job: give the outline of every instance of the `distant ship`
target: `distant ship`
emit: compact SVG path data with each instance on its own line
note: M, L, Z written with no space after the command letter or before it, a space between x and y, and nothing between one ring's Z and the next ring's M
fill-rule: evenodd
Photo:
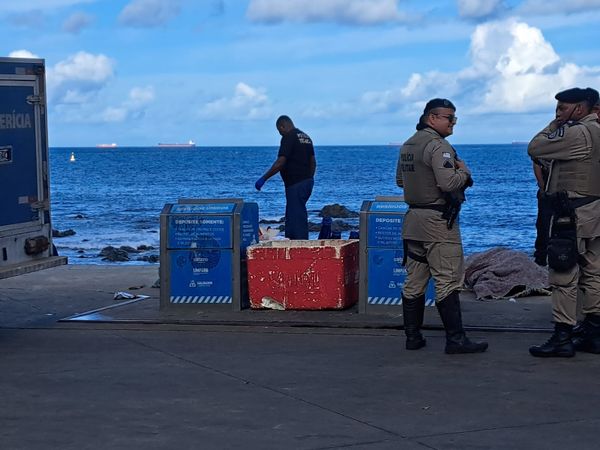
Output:
M187 148L196 146L195 142L191 140L190 140L186 143L158 143L159 148L160 147L177 147L181 148L182 147Z
M107 143L100 143L102 144L97 144L96 147L101 148L116 148L117 146L117 144L115 143L105 144Z

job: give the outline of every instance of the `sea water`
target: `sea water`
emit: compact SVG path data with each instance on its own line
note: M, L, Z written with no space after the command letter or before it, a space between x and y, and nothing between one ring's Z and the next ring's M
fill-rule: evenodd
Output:
M277 157L277 147L208 147L174 148L145 147L79 148L68 147L50 149L51 193L53 228L62 231L73 229L76 235L53 239L60 255L68 256L71 264L103 263L97 253L106 246L153 246L158 255L159 243L159 215L165 203L174 203L181 198L239 198L259 204L260 219L279 220L285 213L284 187L279 175L271 178L258 193L253 184L270 166ZM456 145L456 150L472 171L474 186L467 191L467 201L463 206L460 221L465 253L470 254L501 245L531 254L535 236L536 186L525 144L503 145ZM321 223L318 213L323 206L337 202L358 213L364 200L372 200L377 196L401 195L402 191L395 185L395 173L399 150L398 146L316 146L317 171L314 190L308 205L310 222ZM71 152L75 154L75 161L70 161ZM145 264L140 261L126 264ZM358 226L358 219L350 222ZM319 233L311 233L314 240Z

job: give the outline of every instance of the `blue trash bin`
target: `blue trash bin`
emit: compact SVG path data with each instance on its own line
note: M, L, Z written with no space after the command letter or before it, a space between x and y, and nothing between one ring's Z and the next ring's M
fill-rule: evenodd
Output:
M402 265L404 255L402 233L404 218L408 205L403 201L403 197L376 197L375 201L364 201L360 213L360 263L359 292L359 313L390 312L402 304L401 292L406 276L406 269ZM433 306L435 301L434 283L431 278L426 293L426 305Z
M247 268L246 247L258 243L258 207L256 203L245 203L240 199L184 199L175 204L166 204L161 214L161 239L160 272L161 284L160 309L174 308L205 307L224 308L236 311L249 307L247 283Z

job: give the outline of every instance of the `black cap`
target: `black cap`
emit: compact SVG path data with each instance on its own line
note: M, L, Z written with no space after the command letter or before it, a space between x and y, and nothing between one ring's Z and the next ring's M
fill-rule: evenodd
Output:
M456 111L456 109L452 102L450 100L438 98L434 98L427 102L423 113L426 114L430 111L436 108L447 108L452 109Z
M581 102L587 102L589 106L593 106L598 102L599 98L599 93L594 89L588 87L584 89L580 88L574 88L563 91L555 95L555 99L561 102L573 104Z

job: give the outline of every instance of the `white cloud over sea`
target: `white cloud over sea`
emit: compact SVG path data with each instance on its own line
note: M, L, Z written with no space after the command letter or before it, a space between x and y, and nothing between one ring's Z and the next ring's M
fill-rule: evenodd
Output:
M132 27L147 28L157 27L163 25L175 17L180 13L181 7L179 0L134 0L127 4L121 12L118 19L121 24Z
M515 9L520 13L527 14L549 15L554 14L569 14L583 12L591 12L595 10L600 10L600 0L526 0Z
M138 119L144 115L147 106L154 102L155 98L155 92L154 87L150 86L144 87L135 87L130 90L127 99L119 106L110 106L105 108L97 119L103 122L124 122L127 120Z
M47 70L47 80L49 95L53 102L59 104L78 104L88 102L113 78L115 62L104 54L96 54L80 51L55 64Z
M235 86L234 93L231 97L222 97L209 102L201 108L199 115L203 118L211 120L220 119L245 120L256 120L269 118L271 113L270 101L264 88L255 88L243 82L240 82Z
M470 48L470 65L456 72L445 72L436 70L412 74L403 86L380 91L370 91L363 94L358 102L363 111L386 113L397 111L409 104L413 110L420 109L427 98L446 97L456 101L457 105L472 112L511 113L534 112L550 108L554 105L554 96L556 92L576 85L600 87L600 66L593 67L581 66L561 59L539 29L513 18L501 21L487 22L476 27L471 37ZM357 106L347 105L343 108L349 112L356 110Z
M508 8L503 0L457 0L457 4L459 15L464 18L471 19L481 19L493 17L505 11Z
M0 14L7 13L12 13L28 11L43 10L52 10L58 8L62 8L77 5L89 4L98 0L30 0L24 1L4 0L0 2Z
M284 1L278 0L251 0L248 7L247 16L251 21L268 23L291 22L329 22L359 25L372 25L386 23L399 23L407 21L411 16L399 10L397 0L288 0Z
M64 21L63 26L63 30L70 33L77 34L87 27L90 26L93 21L93 16L80 11L72 14Z

